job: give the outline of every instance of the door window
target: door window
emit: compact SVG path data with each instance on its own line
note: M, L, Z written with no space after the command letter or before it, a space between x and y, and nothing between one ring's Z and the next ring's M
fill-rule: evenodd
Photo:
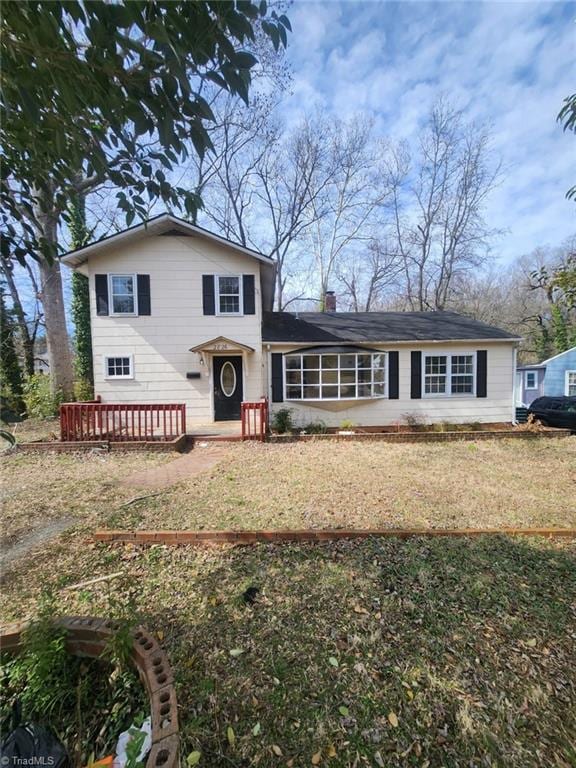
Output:
M226 397L231 397L234 393L236 389L236 372L234 366L230 361L226 361L221 368L220 379L221 390Z

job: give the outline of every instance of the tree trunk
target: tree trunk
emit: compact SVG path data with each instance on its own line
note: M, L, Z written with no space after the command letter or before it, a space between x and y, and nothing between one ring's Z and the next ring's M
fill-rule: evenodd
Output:
M50 366L51 389L54 393L61 392L65 400L73 399L73 385L74 381L72 361L66 321L60 264L56 256L50 264L45 257L40 260L41 298L44 310L47 343ZM36 211L36 217L42 228L42 235L48 243L52 244L56 254L57 238L57 214L53 211Z
M26 319L26 315L24 311L10 265L3 260L2 263L2 272L5 278L10 293L23 351L25 371L28 376L34 374L34 340L33 336L30 332Z

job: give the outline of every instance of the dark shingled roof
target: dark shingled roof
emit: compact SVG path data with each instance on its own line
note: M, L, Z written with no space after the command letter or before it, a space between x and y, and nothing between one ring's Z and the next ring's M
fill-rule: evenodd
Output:
M263 342L295 342L318 343L420 341L484 340L514 339L519 337L506 331L453 312L443 311L425 312L373 312L355 313L349 312L301 313L273 312L263 313Z

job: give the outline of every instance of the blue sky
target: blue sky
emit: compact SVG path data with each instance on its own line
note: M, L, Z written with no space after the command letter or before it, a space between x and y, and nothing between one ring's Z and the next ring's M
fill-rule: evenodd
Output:
M491 197L486 217L491 227L506 231L495 243L494 255L506 261L542 245L556 245L576 231L576 205L564 199L565 191L576 182L576 142L573 134L564 134L555 119L564 98L575 90L574 67L576 48L576 3L488 2L370 2L355 0L344 2L296 0L288 12L293 28L288 54L294 73L291 95L282 107L287 123L296 122L299 116L316 104L342 118L358 112L371 114L378 134L396 138L413 139L432 102L441 94L466 111L467 118L492 124L495 147L507 171L504 181Z

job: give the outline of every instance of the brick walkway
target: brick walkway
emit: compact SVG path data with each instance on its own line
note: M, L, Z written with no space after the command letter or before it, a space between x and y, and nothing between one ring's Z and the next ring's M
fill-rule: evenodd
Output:
M227 448L220 445L210 445L206 447L196 447L188 453L162 466L136 472L119 481L122 486L142 488L164 488L186 479L193 477L211 468L223 459L227 453Z

